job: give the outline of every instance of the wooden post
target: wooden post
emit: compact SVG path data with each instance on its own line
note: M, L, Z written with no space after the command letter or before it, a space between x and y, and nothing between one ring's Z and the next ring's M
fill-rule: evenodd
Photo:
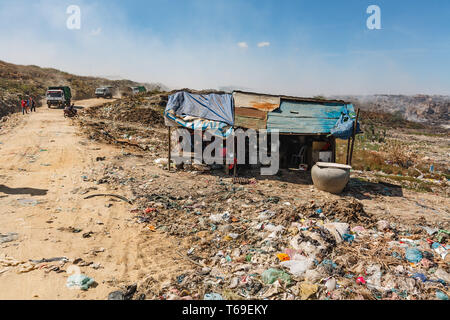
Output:
M358 108L356 117L353 130L352 139L351 149L350 154L349 163L350 167L352 162L352 157L353 153L354 145L356 134L358 121L359 117L360 109Z
M170 173L171 169L171 126L168 126L168 170Z
M332 158L331 162L336 163L336 139L335 137L331 137L331 142L332 154Z
M233 130L233 143L234 147L233 154L233 162L234 168L233 166L234 171L233 176L236 177L237 173L237 142L236 144L237 139L235 135L234 134L234 127Z
M346 155L346 165L349 165L349 158L350 146L351 146L350 142L351 138L349 138L348 141L348 143Z

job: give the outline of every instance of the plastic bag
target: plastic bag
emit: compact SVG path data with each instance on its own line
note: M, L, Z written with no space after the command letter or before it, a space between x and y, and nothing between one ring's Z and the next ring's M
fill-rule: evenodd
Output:
M421 261L423 257L422 252L419 250L415 248L408 248L406 251L405 257L407 261L413 263L417 263Z
M83 290L88 290L91 285L95 282L94 279L88 277L82 274L74 274L67 279L66 286L69 288L71 288Z
M281 262L281 265L290 269L290 273L294 275L295 276L299 276L303 274L310 269L314 264L314 263L313 259L297 255L295 255L293 260L285 261Z
M214 293L208 293L210 294L205 294L204 296L204 300L223 300L223 298L220 294Z
M270 268L262 273L261 278L262 276L262 281L266 284L273 284L276 280L280 279L281 280L287 284L291 284L291 277L287 273L283 271L278 269Z
M341 113L341 115L334 127L330 130L331 135L335 137L340 139L347 140L353 135L353 128L355 121L356 120L351 119L350 115L347 110ZM358 134L362 132L360 128L360 125L358 121L357 125L356 134Z

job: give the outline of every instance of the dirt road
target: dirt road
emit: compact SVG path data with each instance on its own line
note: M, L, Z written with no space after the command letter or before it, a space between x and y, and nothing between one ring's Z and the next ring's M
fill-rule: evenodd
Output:
M119 289L119 286L141 282L150 276L162 283L186 267L186 263L176 256L177 243L134 223L131 215L132 205L120 200L114 201L109 197L84 198L90 194L113 193L128 197L127 191L119 187L108 191L108 186L90 181L86 177L92 167L100 165L96 157L112 157L122 151L112 146L100 145L77 134L77 128L71 124L72 120L63 118L63 111L42 107L35 113L23 116L24 120L7 134L0 136L0 235L14 233L12 241L4 242L5 238L0 238L0 299L106 299L109 292ZM69 274L78 271L96 280L97 285L87 291L71 290L65 286ZM66 257L70 261L62 265L57 261L30 265L29 260L51 259L56 257ZM76 106L89 107L109 101L93 99L76 102ZM76 267L70 267L77 258Z

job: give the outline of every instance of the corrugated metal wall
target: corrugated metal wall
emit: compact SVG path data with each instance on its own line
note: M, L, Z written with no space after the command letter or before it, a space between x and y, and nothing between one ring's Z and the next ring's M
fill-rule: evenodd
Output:
M282 100L281 103L280 108L268 113L267 125L267 129L277 129L282 133L295 133L308 134L329 133L336 123L340 116L342 111L346 109L350 112L354 112L354 109L352 105L348 105L335 103L329 103L323 104L311 102L305 102Z

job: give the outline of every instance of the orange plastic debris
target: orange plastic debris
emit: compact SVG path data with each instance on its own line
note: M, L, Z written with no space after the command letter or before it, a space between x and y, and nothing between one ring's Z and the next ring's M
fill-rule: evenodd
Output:
M281 253L277 254L278 259L281 261L289 261L290 259L289 255L284 253Z

